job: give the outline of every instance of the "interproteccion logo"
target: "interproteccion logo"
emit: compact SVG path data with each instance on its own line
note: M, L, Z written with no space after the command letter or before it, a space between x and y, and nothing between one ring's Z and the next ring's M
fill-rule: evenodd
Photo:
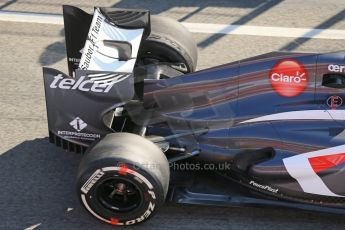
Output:
M269 78L272 88L280 95L286 97L293 97L297 96L302 93L305 89L308 83L308 73L302 64L301 64L295 60L289 59L288 60L284 60L274 65L269 74Z
M101 135L98 133L85 133L80 131L84 130L88 125L88 124L78 117L76 117L68 124L73 127L76 131L70 131L62 130L58 130L58 135L66 139L73 139L89 141L93 141L101 138Z
M78 117L77 117L69 123L73 128L79 132L85 128L87 127L87 123L86 123L81 119Z

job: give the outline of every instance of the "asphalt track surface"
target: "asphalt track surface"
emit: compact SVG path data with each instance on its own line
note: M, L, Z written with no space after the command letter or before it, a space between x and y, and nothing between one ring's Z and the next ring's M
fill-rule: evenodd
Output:
M41 66L50 66L66 72L65 46L62 26L45 24L6 22L0 22L0 71L1 75L0 88L0 229L23 229L27 228L36 229L112 229L91 217L79 203L75 190L75 176L81 156L63 151L47 142L47 126ZM93 5L127 8L149 8L153 13L172 17L184 22L212 23L244 25L345 30L345 1L334 0L282 1L241 0L229 1L210 0L200 1L149 1L131 0L82 2L84 1L14 0L6 1L0 0L0 10L25 12L61 14L61 4L73 4L91 12ZM345 216L272 208L225 208L179 205L164 205L154 218L144 224L132 227L131 229L303 229L345 229ZM282 50L310 52L324 52L344 49L345 40L302 38L273 37L193 33L199 49L199 69L205 68L272 51Z

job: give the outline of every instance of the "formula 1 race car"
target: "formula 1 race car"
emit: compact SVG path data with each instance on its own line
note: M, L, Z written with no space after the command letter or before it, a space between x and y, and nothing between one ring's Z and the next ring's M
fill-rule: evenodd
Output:
M66 150L84 154L77 176L77 191L83 205L97 219L113 225L130 225L142 222L152 216L165 201L179 203L230 206L276 206L337 213L345 213L345 167L345 113L343 101L345 96L345 52L320 54L274 52L195 72L197 61L197 48L189 31L176 21L158 16L150 16L149 11L108 8L96 8L92 15L72 6L63 6L69 75L50 68L43 69L50 141Z

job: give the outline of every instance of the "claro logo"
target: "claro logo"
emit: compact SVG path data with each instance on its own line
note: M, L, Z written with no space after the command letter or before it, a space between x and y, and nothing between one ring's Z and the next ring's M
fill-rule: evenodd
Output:
M104 93L108 93L113 86L116 82L117 81L109 82L111 83L101 84L97 83L91 80L85 80L86 76L82 76L77 80L75 80L71 78L63 78L62 74L57 74L59 75L55 76L53 81L50 85L50 88L56 88L68 90L78 90L86 92L92 91L90 92Z
M294 60L284 60L276 64L272 69L269 74L269 79L273 89L280 95L286 97L292 97L297 96L302 93L305 89L308 83L308 73L305 69L303 65L298 62Z

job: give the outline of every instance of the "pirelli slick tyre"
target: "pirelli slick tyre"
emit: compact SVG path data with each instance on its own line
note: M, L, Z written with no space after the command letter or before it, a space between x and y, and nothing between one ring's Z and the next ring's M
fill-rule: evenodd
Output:
M155 16L151 16L151 34L141 43L136 63L145 65L147 64L163 62L175 64L181 67L180 71L186 73L192 72L196 70L198 56L197 55L197 47L191 33L180 23L177 21L169 18L153 15Z
M89 213L98 219L112 225L131 225L143 222L151 217L164 202L166 197L169 181L169 165L165 156L162 152L156 145L142 137L134 134L126 133L114 133L106 136L87 151L79 166L77 181L77 185L78 193L82 203Z

